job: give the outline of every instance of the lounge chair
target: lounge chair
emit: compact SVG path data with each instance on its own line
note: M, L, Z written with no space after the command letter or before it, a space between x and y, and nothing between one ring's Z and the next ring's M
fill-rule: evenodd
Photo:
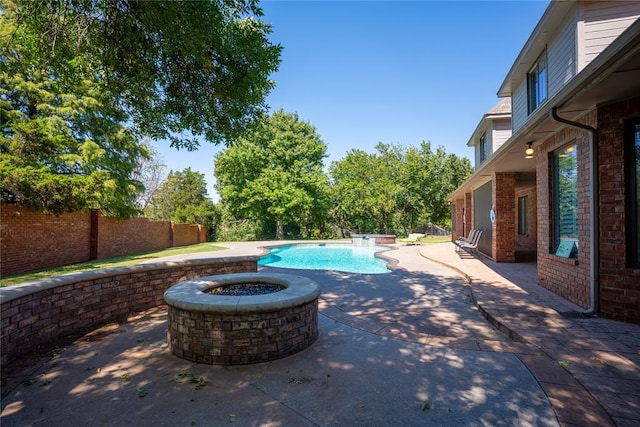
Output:
M480 230L476 230L476 232L474 236L473 235L473 240L467 242L465 241L461 241L457 244L456 251L459 252L459 250L472 251L477 251L478 244L481 236L482 235L482 231ZM470 236L471 238L471 234L470 232Z
M471 229L469 233L468 237L461 236L453 242L457 245L460 243L472 243L474 240L476 233L480 231L476 229Z
M407 238L399 239L397 241L404 242L408 245L421 244L420 239L424 237L426 235L419 233L411 233Z

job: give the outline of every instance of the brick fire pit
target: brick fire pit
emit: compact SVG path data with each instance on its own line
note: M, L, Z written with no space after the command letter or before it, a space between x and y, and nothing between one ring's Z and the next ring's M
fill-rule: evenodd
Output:
M304 277L284 274L254 273L239 273L204 277L179 283L166 290L164 297L168 307L168 336L169 346L173 354L185 359L205 364L233 365L266 362L298 352L310 346L318 337L317 311L320 289L316 282ZM258 295L218 295L210 293L212 289L236 284L271 284L283 289L276 292Z

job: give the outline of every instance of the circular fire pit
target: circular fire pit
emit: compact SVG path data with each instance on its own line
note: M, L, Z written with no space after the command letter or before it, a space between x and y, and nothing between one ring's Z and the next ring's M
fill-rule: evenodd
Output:
M298 352L311 345L318 337L317 312L320 289L316 282L304 277L284 274L256 273L241 273L205 277L178 283L167 290L163 296L168 306L169 321L168 336L169 346L173 354L182 358L201 363L227 365L256 363L277 359Z

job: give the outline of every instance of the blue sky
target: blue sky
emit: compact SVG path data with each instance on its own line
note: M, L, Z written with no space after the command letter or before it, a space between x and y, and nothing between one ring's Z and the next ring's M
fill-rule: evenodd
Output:
M272 76L277 85L267 100L272 111L282 108L288 112L297 112L300 118L313 124L328 147L326 166L342 158L351 148L373 153L378 142L417 146L423 141L431 141L432 147L443 146L447 152L473 159L473 150L465 145L483 114L498 102L496 92L521 49L548 5L548 1L305 1L262 0L261 5L264 12L263 20L273 26L272 41L284 47L279 71ZM204 174L210 196L217 200L214 190L213 161L215 153L224 148L204 142L197 152L177 151L163 143L155 144L168 170L180 170L189 167Z

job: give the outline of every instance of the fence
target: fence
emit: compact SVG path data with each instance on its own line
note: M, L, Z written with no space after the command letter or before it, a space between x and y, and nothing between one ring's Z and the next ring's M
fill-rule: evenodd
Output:
M165 249L170 247L194 244L206 241L207 229L201 225L179 224L167 221L151 221L145 218L133 218L125 220L102 216L97 210L69 213L56 216L30 210L20 205L3 203L0 206L0 275L7 275L122 255Z

